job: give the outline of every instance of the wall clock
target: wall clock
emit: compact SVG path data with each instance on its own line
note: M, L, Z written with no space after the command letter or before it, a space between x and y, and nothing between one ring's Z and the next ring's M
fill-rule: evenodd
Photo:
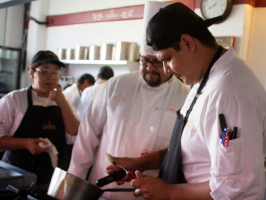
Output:
M222 15L223 15L223 19L215 23L220 23L226 19L229 15L232 9L233 4L233 0L202 0L200 5L200 9L203 17L204 19L208 19Z

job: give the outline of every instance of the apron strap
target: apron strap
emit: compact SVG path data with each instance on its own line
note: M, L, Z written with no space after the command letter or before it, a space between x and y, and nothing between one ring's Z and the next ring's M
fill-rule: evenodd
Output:
M33 105L32 102L32 93L31 95L32 86L29 86L27 90L27 97L28 105L29 107Z
M210 71L213 65L219 58L223 50L223 47L219 45L218 50L217 50L215 55L212 60L205 74L198 90L186 114L185 119L187 121L190 114L199 96L200 95L203 88L206 84L209 76Z

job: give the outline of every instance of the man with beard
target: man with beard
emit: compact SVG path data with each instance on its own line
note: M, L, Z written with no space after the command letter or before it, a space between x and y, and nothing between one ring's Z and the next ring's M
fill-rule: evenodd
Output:
M91 175L91 181L94 185L97 180L109 175L105 171L105 166L111 165L106 156L106 152L118 157L137 157L169 146L170 140L176 117L176 111L181 108L185 100L189 90L185 85L174 76L164 74L163 63L158 60L151 48L146 46L146 42L144 39L141 46L140 67L140 71L127 74L112 78L100 89L83 117L73 150L71 163L68 172L84 179L89 168L94 165ZM110 192L105 192L102 198L109 199L134 199L133 193L123 192L114 193ZM169 4L158 2L157 7L150 10L152 16L162 7ZM102 189L113 188L119 188L115 182L107 185ZM146 174L154 176L158 175L158 171L151 170L146 172ZM121 187L133 187L128 183Z

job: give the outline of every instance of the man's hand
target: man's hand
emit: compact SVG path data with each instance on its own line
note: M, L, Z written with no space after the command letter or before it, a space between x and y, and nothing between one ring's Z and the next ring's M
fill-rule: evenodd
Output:
M133 195L137 197L142 196L146 199L158 200L162 200L169 199L169 196L171 188L172 185L168 183L157 177L153 177L142 174L140 172L136 171L136 173L137 179L133 180L131 184L133 186L132 187L136 188L136 189Z
M27 139L26 146L25 146L27 150L31 152L31 154L36 155L42 154L41 153L46 151L49 148L47 147L48 148L43 148L39 146L39 142L40 144L41 142L47 144L47 143L37 138L32 138L34 139Z
M138 158L131 158L125 157L123 158L113 157L110 155L114 162L119 165L128 170L134 173L135 170L137 170L141 171L142 170L137 168L139 168L138 162ZM113 173L121 170L121 168L117 166L113 165L108 165L110 166L106 167L106 171L108 174L112 174ZM124 182L127 182L131 180L127 174L122 180L121 180L115 182L119 185L124 184Z

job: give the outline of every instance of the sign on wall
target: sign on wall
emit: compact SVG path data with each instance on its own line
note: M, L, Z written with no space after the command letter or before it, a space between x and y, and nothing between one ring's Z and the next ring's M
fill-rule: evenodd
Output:
M130 20L139 19L143 19L144 9L144 5L135 5L137 6L132 6L115 8L102 10L91 11L76 13L60 15L57 15L47 16L46 20L53 20L53 23L47 25L47 27L78 24L87 23L93 23L102 22L113 21ZM187 6L194 10L195 0L181 0L177 1L183 3ZM176 1L169 1L172 2L178 2Z

